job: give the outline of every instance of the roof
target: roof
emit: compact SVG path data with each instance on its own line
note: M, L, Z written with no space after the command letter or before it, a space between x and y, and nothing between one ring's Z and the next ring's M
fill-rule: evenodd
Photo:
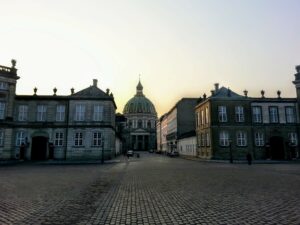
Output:
M72 96L75 97L81 97L98 98L112 98L111 96L107 94L97 87L95 86L91 86L89 87L84 89L80 91L73 94Z
M217 90L214 94L209 97L210 98L245 98L245 96L240 95L234 92L228 88L222 87L221 88Z
M195 130L190 130L192 131L189 131L185 133L184 133L178 137L178 139L182 139L196 136L196 134Z

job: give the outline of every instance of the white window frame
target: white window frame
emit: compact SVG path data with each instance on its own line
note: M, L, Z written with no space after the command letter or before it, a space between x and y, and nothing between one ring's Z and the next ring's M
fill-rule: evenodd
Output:
M295 132L292 132L288 133L288 138L289 142L293 145L291 146L298 146L298 140L297 133Z
M64 105L57 105L56 108L56 121L60 122L65 121L65 116L66 106Z
M25 131L21 130L22 131L18 131L16 134L16 146L19 146L23 143L25 143L26 134Z
M247 132L243 131L237 131L236 136L236 142L237 146L243 147L247 146Z
M264 133L262 132L255 132L254 136L255 142L255 146L256 146L260 147L265 145L264 140Z
M295 123L296 121L295 111L295 107L291 106L287 106L285 109L286 117L286 123Z
M5 116L5 112L6 106L5 102L0 102L0 119L4 119Z
M76 131L74 134L74 146L79 147L83 146L83 140L84 140L83 136L83 132L81 131Z
M47 109L46 105L37 105L37 121L46 121L46 115Z
M97 105L99 104L95 105L94 104L93 111L93 121L102 121L103 119L103 105Z
M227 110L226 106L218 106L218 114L219 122L227 122Z
M27 121L28 117L28 105L19 105L18 110L18 121Z
M261 123L262 121L262 108L259 106L253 106L252 109L252 117L253 117L252 119L254 123Z
M85 105L83 104L76 104L75 107L75 121L84 121L85 119Z
M60 131L56 132L55 131L54 140L54 145L59 147L62 146L63 146L64 142L64 132Z
M269 119L270 123L279 123L279 116L278 107L276 106L270 106L269 109Z
M229 146L229 132L227 131L220 131L219 136L219 145L224 147Z
M236 106L235 109L235 114L236 122L243 122L245 121L244 110L243 106Z
M98 131L94 131L96 132L93 132L92 141L92 146L97 147L101 147L102 145L102 132Z

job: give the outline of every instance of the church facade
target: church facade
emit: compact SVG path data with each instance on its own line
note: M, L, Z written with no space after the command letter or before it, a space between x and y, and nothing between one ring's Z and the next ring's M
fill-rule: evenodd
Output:
M115 116L116 106L113 95L108 90L105 92L98 88L96 79L93 80L93 85L76 93L72 87L70 95L56 95L57 89L54 87L52 95L37 95L37 88L34 89L33 95L16 95L16 89L17 81L20 77L17 75L16 62L12 59L12 67L0 66L0 160L18 159L33 160L45 160L49 159L68 160L81 160L92 159L96 160L109 159L115 155Z
M130 149L137 151L146 151L152 149L156 149L156 128L157 114L155 108L153 104L143 93L143 87L140 80L136 88L136 92L135 96L128 101L125 106L123 112L124 116L126 119L126 123L125 127L123 131L124 149L125 151Z

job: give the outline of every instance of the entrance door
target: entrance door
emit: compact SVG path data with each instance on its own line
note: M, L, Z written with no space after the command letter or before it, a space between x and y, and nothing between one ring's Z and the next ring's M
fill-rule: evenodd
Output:
M39 136L37 136L32 138L31 158L33 160L46 160L47 158L47 141L48 141L47 137Z
M284 145L283 138L278 136L274 136L270 138L271 157L272 159L279 160L283 160L284 158Z

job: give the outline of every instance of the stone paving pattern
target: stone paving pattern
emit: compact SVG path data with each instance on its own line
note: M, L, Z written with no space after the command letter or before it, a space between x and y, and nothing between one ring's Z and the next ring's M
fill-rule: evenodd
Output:
M39 165L31 163L19 165L6 165L0 167L0 224L71 224L90 224L193 224L300 224L300 164L256 164L249 166L245 164L235 164L200 162L145 153L139 158L122 158L119 163L100 165Z

